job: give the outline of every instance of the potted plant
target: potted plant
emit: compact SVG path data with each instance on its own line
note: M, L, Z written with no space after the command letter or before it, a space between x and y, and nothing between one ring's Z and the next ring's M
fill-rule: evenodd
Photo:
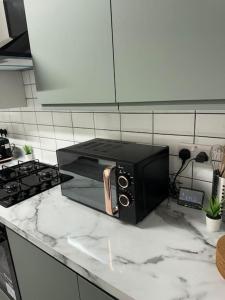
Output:
M25 160L28 161L33 159L33 151L32 147L28 145L24 145L23 149L25 154Z
M223 201L222 203L219 199L220 198L215 197L211 197L209 200L208 207L202 209L205 211L206 215L206 222L207 230L210 232L214 232L219 231L221 224L222 220L221 215Z

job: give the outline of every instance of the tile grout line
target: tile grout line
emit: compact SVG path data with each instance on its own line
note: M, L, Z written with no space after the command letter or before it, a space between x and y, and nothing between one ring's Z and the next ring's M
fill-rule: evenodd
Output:
M194 133L193 138L193 144L195 144L196 138L196 111L195 109L194 116L194 130L193 135ZM194 162L192 162L192 174L191 187L193 190L194 182Z
M154 145L155 141L155 135L154 137L155 133L155 131L154 133L155 129L154 126L155 128L154 120L155 118L154 111L152 111L152 145Z

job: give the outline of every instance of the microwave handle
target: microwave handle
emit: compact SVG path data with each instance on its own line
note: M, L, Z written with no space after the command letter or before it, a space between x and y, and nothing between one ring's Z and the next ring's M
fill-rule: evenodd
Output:
M103 174L104 189L105 201L105 209L107 214L113 216L114 214L118 212L118 207L113 207L112 202L112 197L111 180L111 174L115 167L108 167L104 169Z

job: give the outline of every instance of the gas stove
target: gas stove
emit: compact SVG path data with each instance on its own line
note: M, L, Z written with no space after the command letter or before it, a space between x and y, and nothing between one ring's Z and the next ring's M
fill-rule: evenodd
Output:
M18 164L10 167L3 165L0 171L0 205L5 207L9 207L14 205L29 198L58 185L71 179L73 177L68 175L59 173L58 166L54 166L42 163L37 160L31 160L33 161L26 162L18 161Z

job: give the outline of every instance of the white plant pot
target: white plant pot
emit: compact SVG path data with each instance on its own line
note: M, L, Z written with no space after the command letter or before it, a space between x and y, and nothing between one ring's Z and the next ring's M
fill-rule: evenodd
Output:
M33 154L29 154L24 156L24 161L30 161L34 159L34 155Z
M207 215L206 217L206 224L208 232L215 232L219 231L222 221L221 217L220 219L215 219L209 218Z

